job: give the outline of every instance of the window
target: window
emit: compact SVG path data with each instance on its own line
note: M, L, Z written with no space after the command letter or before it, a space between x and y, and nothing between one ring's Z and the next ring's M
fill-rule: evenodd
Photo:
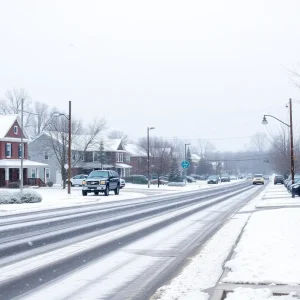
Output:
M17 136L18 132L18 126L14 126L14 134L16 134Z
M77 152L73 153L72 157L74 161L75 160L77 159L77 153L75 153Z
M37 169L33 168L31 170L31 178L36 178L36 170Z
M80 160L83 161L84 161L85 157L84 158L84 154L83 152L80 156Z
M46 179L50 179L50 170L51 169L47 168L45 170L46 175Z
M130 156L128 154L126 157L125 155L125 160L126 162L130 163Z
M47 151L45 151L44 154L44 160L49 160L49 155Z
M11 157L12 155L12 147L11 143L7 143L6 146L6 150L5 148L6 152L5 150L6 154L6 157Z
M118 162L123 162L123 153L116 153L117 161Z
M98 157L97 152L93 152L93 162L97 161Z
M21 151L22 147L20 143L18 146L18 157L21 158L22 156L22 149ZM23 146L23 151L24 149L24 144Z

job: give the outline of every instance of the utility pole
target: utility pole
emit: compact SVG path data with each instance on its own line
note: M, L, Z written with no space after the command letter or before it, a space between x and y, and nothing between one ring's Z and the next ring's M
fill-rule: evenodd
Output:
M72 145L71 140L71 101L69 101L69 115L68 119L69 125L69 138L68 143L69 141L68 150L68 166L69 164L68 173L68 194L71 194L71 143Z
M295 174L294 165L294 151L293 134L293 128L292 111L292 100L290 97L289 101L290 117L290 144L291 150L290 148L291 154L291 170L292 184L294 184L294 172ZM295 196L293 195L292 195L293 197Z
M24 180L23 175L23 169L24 151L24 144L23 137L24 131L23 126L24 104L24 100L22 97L21 102L21 160L20 173L21 171L20 178L20 191L22 194L23 190L23 182Z

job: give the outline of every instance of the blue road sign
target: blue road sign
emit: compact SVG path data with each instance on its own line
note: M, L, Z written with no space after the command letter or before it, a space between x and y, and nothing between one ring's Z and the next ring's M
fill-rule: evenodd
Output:
M183 161L181 164L182 168L186 169L190 167L190 162L188 161Z

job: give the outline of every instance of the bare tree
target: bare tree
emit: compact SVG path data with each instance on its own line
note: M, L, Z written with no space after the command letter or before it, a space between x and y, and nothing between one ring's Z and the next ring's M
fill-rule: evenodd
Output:
M57 162L61 172L63 181L63 188L67 187L66 186L67 171L64 167L68 161L68 145L69 141L68 130L69 130L67 117L62 116L58 117L53 117L48 124L47 129L47 133L49 137L50 143L50 147L53 151L57 160ZM73 118L72 123L72 163L72 167L76 166L81 157L90 147L94 146L98 137L106 125L106 121L103 119L99 120L95 120L87 129L84 129L81 121Z
M251 138L251 142L259 152L263 152L265 149L266 148L267 136L265 133L261 132L256 132L258 133L253 134Z
M154 137L150 140L149 148L150 152L150 159L151 173L152 173L156 174L158 178L163 175L169 174L171 166L173 149L172 144L168 141L160 138ZM146 152L147 150L147 138L143 138L139 140L139 144ZM159 185L159 179L158 181L158 187Z
M20 114L21 112L21 100L24 99L24 128L28 128L33 125L31 123L32 119L31 110L31 101L29 95L26 91L25 89L18 89L14 88L14 89L6 91L4 99L0 100L0 114Z
M113 130L108 133L108 138L113 139L121 139L123 144L126 145L128 142L128 135L125 133L121 131L117 130Z
M32 131L31 133L32 137L35 137L42 133L46 128L50 117L51 115L49 112L49 107L47 104L38 102L34 102L34 107L32 119Z
M201 158L207 158L208 155L215 150L215 146L211 142L207 140L199 139L198 141L199 153Z

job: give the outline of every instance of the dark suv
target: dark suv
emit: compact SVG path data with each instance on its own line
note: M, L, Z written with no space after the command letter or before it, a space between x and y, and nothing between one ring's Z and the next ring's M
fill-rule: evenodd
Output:
M93 193L97 195L101 192L102 192L107 196L109 195L109 191L114 191L115 195L118 195L120 190L120 178L118 173L114 171L110 170L93 170L89 175L83 182L82 185L82 195L86 197L88 193Z
M279 184L284 184L284 177L281 175L275 175L274 180L274 185L278 184L281 183Z

